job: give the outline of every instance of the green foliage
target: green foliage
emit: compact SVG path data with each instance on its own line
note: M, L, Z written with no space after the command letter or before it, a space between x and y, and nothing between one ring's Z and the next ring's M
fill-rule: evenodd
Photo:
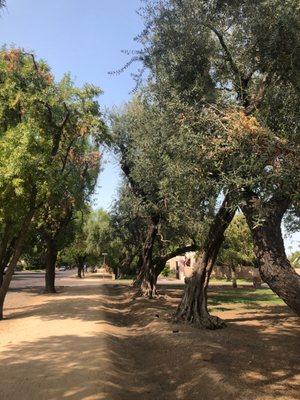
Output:
M154 257L168 253L178 247L201 241L200 234L203 230L203 221L205 216L213 214L217 189L206 185L194 172L195 168L191 155L183 160L182 153L187 152L191 147L191 143L187 144L183 141L179 141L176 123L172 118L172 111L168 109L162 109L146 87L143 92L137 96L120 111L111 113L111 145L118 156L127 182L120 193L120 205L125 202L126 208L121 207L117 212L122 214L126 222L123 227L137 230L127 235L136 243L135 237L139 237L140 245L132 246L121 238L124 248L132 247L129 251L124 250L124 259L138 253L142 252L141 243L145 240L149 224L154 215L159 219L158 232L154 246ZM133 220L137 225L132 224Z
M295 268L300 268L300 252L299 250L294 252L290 255L289 259L291 263L291 265Z
M167 264L166 265L161 273L161 275L165 277L169 277L171 274L170 266Z
M23 257L33 264L44 264L43 255L46 247L43 241L54 244L55 250L61 249L70 243L75 237L74 226L68 226L77 212L85 210L95 187L100 167L100 155L99 146L106 137L106 130L97 100L102 91L92 85L85 85L81 88L75 87L69 75L65 75L60 81L56 82L47 63L36 59L35 55L16 48L8 49L3 48L0 52L0 179L0 244L1 252L0 263L1 271L11 256L15 242L23 228L24 220L34 212L33 220L26 223L26 228L30 227L31 231L27 234Z
M225 239L218 257L219 262L220 262L231 267L235 267L239 265L254 265L255 257L253 249L253 244L250 232L243 214L237 214L234 218L231 224L226 231L225 235Z
M269 198L277 187L281 187L281 193L289 196L294 204L299 203L300 174L298 158L299 150L299 79L300 73L299 56L299 3L293 0L284 3L278 0L258 1L238 1L210 2L195 0L168 1L149 1L144 9L145 29L139 37L142 47L138 57L150 71L150 85L161 106L174 111L173 118L177 125L177 146L183 142L192 144L186 154L194 159L194 174L198 173L199 181L204 177L209 189L211 179L225 190L235 190L242 197L245 188L257 191L264 200Z
M102 253L107 253L106 259L106 263L109 267L114 268L118 266L119 245L118 240L113 238L111 232L110 217L108 213L101 209L96 211L87 210L85 213L78 212L75 218L70 225L73 231L73 236L70 244L63 249L59 254L59 258L69 263L70 264L77 265L80 259L84 258L86 260L91 264L102 265L103 261L103 257Z

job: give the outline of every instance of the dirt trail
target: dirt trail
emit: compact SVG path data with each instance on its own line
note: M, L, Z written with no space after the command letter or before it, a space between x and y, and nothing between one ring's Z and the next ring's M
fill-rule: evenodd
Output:
M6 311L7 319L0 323L0 400L40 400L83 399L88 400L113 398L110 394L111 389L109 384L110 380L107 376L110 370L110 362L107 357L105 337L110 330L109 324L105 321L102 309L102 299L101 288L96 286L82 287L65 288L63 293L55 295L43 295L36 293L17 292L9 294Z
M272 400L299 400L299 324L286 308L264 310L258 313L233 310L222 312L230 321L228 329L214 332L194 329L189 326L175 325L170 322L169 316L178 299L181 290L170 287L160 290L166 295L156 300L132 299L127 287L111 284L64 288L64 292L57 295L42 295L30 292L10 293L6 313L9 318L0 323L0 400L7 400L166 400Z

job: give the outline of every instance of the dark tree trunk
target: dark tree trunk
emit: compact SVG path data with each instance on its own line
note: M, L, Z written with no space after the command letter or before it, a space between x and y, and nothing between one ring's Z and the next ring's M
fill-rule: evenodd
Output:
M272 290L297 314L300 315L300 276L295 272L286 256L281 229L281 222L284 214L290 204L289 199L281 197L275 196L270 201L262 203L256 194L246 197L246 203L242 208L251 232L254 244L254 250L258 262L258 266L262 280L267 283Z
M146 297L153 298L156 294L156 282L157 278L156 276L155 269L152 258L154 245L158 230L158 226L160 218L157 214L151 216L150 224L148 230L145 242L143 248L143 262L137 277L134 283L134 286L139 289L140 294Z
M7 248L2 260L0 267L0 287L2 286L4 275L4 271L6 266L8 266L9 262L11 259L13 254L16 241L16 240L15 236L11 241Z
M0 287L1 287L3 276L3 272L6 265L5 261L7 252L9 246L10 234L10 228L9 224L5 223L4 229L0 245L0 270L1 274L0 279Z
M82 274L83 268L81 265L78 265L77 270L77 276L78 278L82 278Z
M186 282L184 293L176 313L176 320L191 323L198 327L202 328L213 329L222 328L227 325L219 318L209 314L207 306L207 291L211 273L220 248L224 240L224 234L227 228L230 224L234 216L236 210L232 206L230 195L227 194L210 227L203 249L201 257L198 258L196 269L190 279Z
M13 248L10 246L13 244L13 240L9 245L9 231L6 226L5 228L0 247L0 287L2 286L4 274L5 267L6 267L11 257Z
M4 319L3 318L3 310L5 298L10 285L14 270L20 257L23 246L33 217L35 211L34 204L32 204L31 208L26 216L23 221L21 228L17 237L14 243L14 247L12 255L5 275L4 275L2 283L0 289L0 320ZM35 197L33 193L32 203L34 203Z
M57 254L58 252L55 238L54 238L49 235L44 235L45 240L47 248L46 257L46 263L45 284L45 293L56 293L55 282L55 269L57 258Z
M87 256L80 256L79 258L78 256L77 263L77 277L80 278L84 277L84 264L86 257Z

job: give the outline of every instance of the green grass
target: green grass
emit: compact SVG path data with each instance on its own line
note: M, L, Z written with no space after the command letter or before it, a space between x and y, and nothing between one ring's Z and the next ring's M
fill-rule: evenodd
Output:
M226 278L211 278L209 284L210 286L221 285L232 286L232 282L227 280ZM252 281L250 278L249 280L245 279L237 279L237 285L252 285Z
M284 305L284 302L274 293L269 289L258 289L254 290L240 289L231 289L226 290L218 291L213 290L209 295L209 305L216 309L221 310L229 310L228 306L240 304L242 308L258 308L262 307ZM219 307L224 306L226 307Z

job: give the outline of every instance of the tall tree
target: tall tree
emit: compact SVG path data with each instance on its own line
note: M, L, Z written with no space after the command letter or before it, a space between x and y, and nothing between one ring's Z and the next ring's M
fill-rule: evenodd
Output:
M36 211L42 202L48 188L47 183L51 173L49 165L51 156L52 142L52 137L47 130L47 119L44 105L39 100L48 95L52 84L52 77L48 68L43 62L37 64L31 55L25 53L18 49L2 50L0 54L0 66L1 74L0 95L1 99L0 112L0 183L1 187L0 208L1 221L0 266L1 279L0 296L0 318L3 318L3 304L12 276L14 268L18 262L29 227ZM3 273L6 266L8 266L5 276Z
M82 137L91 136L89 128L94 136L103 131L103 121L97 117L98 109L96 103L91 101L92 96L98 93L96 89L87 87L81 91L71 86L67 77L60 83L56 83L46 62L36 60L33 54L27 53L20 49L11 50L2 50L0 54L0 68L1 72L0 95L1 99L0 112L0 183L1 187L0 206L1 230L0 255L0 265L1 281L0 296L1 318L3 314L3 304L12 276L14 267L18 261L32 221L37 227L40 216L52 197L59 192L63 202L72 203L71 192L82 176L74 167L91 161L94 169L98 170L98 156L90 139ZM74 149L72 138L79 143L87 143ZM85 117L82 111L86 106L91 110ZM62 182L64 168L69 170L68 180L66 173ZM9 268L3 277L3 272L7 264ZM93 114L97 118L97 124L91 118ZM79 151L82 147L88 151ZM73 168L68 164L72 160ZM96 178L91 174L93 182ZM86 185L82 190L86 193ZM85 171L85 165L80 171ZM89 105L84 105L85 100Z
M189 186L187 175L186 165L191 164L189 159L187 163L178 160L175 156L181 149L176 144L174 125L169 122L169 115L160 109L155 99L146 91L129 104L122 114L112 116L112 141L120 157L121 167L128 181L133 194L139 202L141 214L148 220L142 251L142 263L135 284L144 295L151 297L155 295L157 278L167 260L166 256L176 250L180 253L180 248L193 244L196 227L195 220L196 214L201 221L211 203L205 188L199 184L194 187ZM166 249L161 238L168 232L168 240L173 248ZM190 214L193 213L194 221L190 223ZM177 207L181 201L185 203L184 207Z
M59 146L57 146L53 161L53 183L44 204L39 213L38 229L46 245L47 250L46 263L45 288L47 292L55 292L55 267L58 251L65 245L66 231L70 222L79 210L84 210L94 190L100 168L100 158L99 145L104 138L105 128L96 98L101 93L99 89L86 84L82 89L75 88L69 78L65 77L58 86L61 91L61 101L65 106L67 113L64 120L65 122ZM56 126L55 117L55 109L51 107L51 120Z
M299 85L299 10L297 2L292 0L285 4L277 0L248 2L243 0L218 2L208 2L192 0L170 0L163 2L150 0L144 10L146 28L139 38L144 47L136 56L150 71L153 87L162 104L180 103L191 108L193 113L207 121L199 130L199 149L204 148L208 156L198 160L201 166L206 162L207 170L234 200L231 209L239 202L247 204L243 208L252 233L262 278L281 296L294 311L299 312L299 278L290 267L282 245L280 226L282 216L289 206L296 201L299 192L298 171L291 172L290 163L297 160L294 152L287 152L287 148L296 149L299 126L297 116ZM190 282L178 311L178 316L201 325L202 321L209 320L206 307L195 306L191 313L185 311L186 303L198 304L203 292L199 288L204 285L203 274L196 271ZM265 131L269 133L267 147L258 141L255 133ZM264 235L260 234L254 220L267 218L268 222L262 228ZM277 237L272 249L265 239L272 230ZM216 145L219 157L209 157L211 147ZM273 171L268 176L266 188L265 179L270 165ZM289 285L293 287L288 296L285 289ZM286 141L286 146L276 146L281 140ZM238 132L240 136L234 139L231 134ZM215 120L219 120L219 126L215 129ZM215 324L209 321L208 326L213 328ZM231 147L230 139L237 145ZM286 149L276 154L280 147ZM249 148L256 151L250 155ZM230 146L232 151L224 153ZM257 195L261 201L254 201ZM282 198L290 199L283 203ZM229 224L221 223L224 228ZM184 112L183 117L189 122ZM193 132L194 125L189 125Z

